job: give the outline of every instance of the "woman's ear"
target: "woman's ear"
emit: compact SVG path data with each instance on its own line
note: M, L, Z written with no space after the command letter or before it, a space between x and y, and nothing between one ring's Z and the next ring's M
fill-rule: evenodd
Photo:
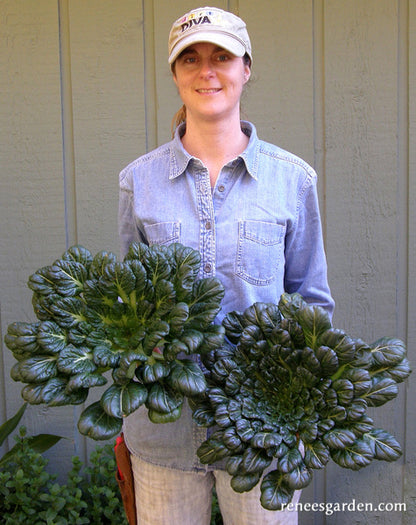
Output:
M247 65L245 65L244 70L244 83L247 83L250 78L251 74L251 70L249 66Z

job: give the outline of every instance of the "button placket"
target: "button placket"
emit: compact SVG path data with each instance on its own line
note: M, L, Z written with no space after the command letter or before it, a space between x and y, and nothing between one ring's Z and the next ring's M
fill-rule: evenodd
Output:
M200 224L200 241L201 263L201 268L205 277L213 275L215 271L216 248L215 243L215 221L214 208L209 179L208 170L199 170L196 179L196 184L198 204L198 209Z

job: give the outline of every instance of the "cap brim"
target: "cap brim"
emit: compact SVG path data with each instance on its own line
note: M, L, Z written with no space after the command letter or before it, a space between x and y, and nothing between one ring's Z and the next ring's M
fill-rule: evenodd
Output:
M178 41L172 50L168 60L169 64L172 64L184 49L195 43L208 42L223 48L236 56L241 57L245 55L246 49L244 45L238 40L232 36L225 34L221 34L211 31L204 31L198 30L196 33L190 34Z

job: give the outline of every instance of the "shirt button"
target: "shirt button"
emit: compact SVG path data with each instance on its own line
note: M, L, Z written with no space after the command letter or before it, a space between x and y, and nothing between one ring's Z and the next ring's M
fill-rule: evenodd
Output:
M205 226L206 230L210 230L212 227L212 223L209 221L208 220L205 224Z
M225 187L224 185L223 185L219 185L218 187L218 191L222 193L223 191L224 193Z
M204 266L204 272L206 273L210 273L212 269L212 265L210 263L206 263Z

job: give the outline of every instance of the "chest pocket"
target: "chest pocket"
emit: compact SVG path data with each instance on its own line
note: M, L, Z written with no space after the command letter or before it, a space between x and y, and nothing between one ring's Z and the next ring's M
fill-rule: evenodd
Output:
M175 221L173 222L163 222L145 225L145 232L147 240L149 245L158 244L169 244L180 241L180 221Z
M239 221L238 230L238 240L236 264L236 274L249 283L260 286L264 286L269 284L276 279L278 273L284 271L284 241L286 229L284 225L260 221L246 220L244 221Z

